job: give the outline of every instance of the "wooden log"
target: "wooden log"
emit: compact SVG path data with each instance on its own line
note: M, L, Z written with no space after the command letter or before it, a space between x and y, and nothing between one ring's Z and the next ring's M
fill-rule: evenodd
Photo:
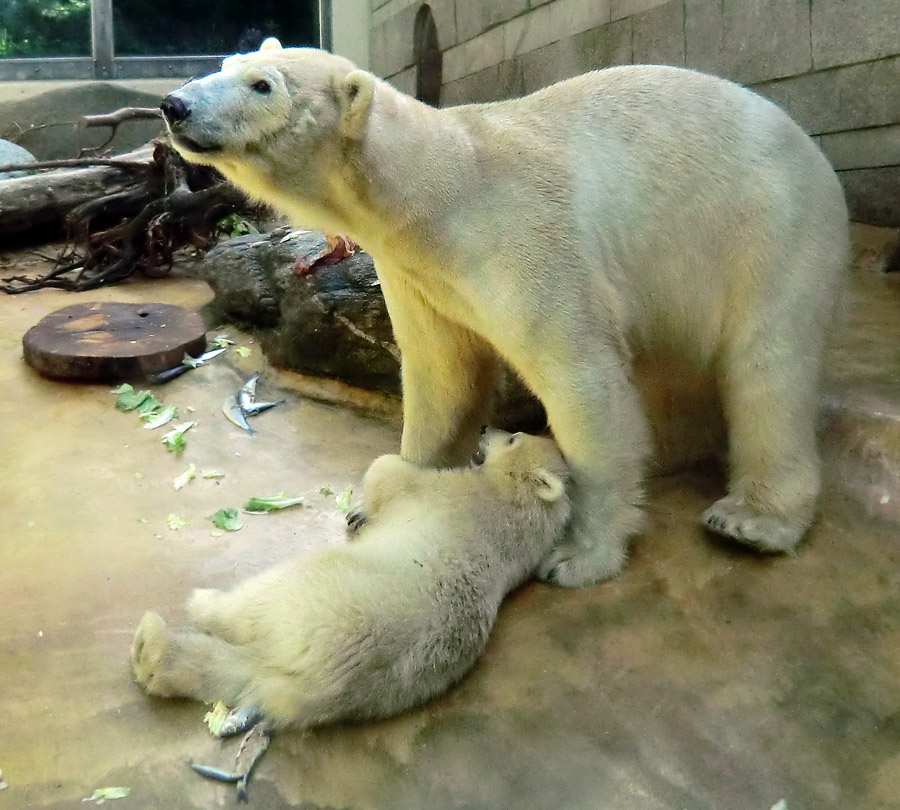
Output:
M371 256L361 251L330 266L317 266L298 275L298 267L306 267L305 257L320 255L327 242L324 234L283 228L272 232L234 238L212 249L193 270L211 285L216 298L206 313L208 322L234 321L252 333L272 364L308 375L335 379L354 386L394 395L400 394L400 353L394 341L390 320ZM502 376L493 424L504 429L538 432L546 426L546 417L539 403L508 368Z
M206 338L203 320L196 312L177 306L158 303L138 304L112 303L91 303L69 306L49 314L27 332L23 339L24 357L27 363L42 374L56 379L111 382L139 378L171 368L181 363L185 353L196 356L205 350Z
M151 198L152 189L145 186L153 151L147 148L116 159L115 165L89 166L82 168L64 168L35 173L28 176L0 180L0 243L17 243L46 241L57 238L64 233L66 217L75 209L92 200L116 194L119 202L115 215L121 217L132 216L144 208Z

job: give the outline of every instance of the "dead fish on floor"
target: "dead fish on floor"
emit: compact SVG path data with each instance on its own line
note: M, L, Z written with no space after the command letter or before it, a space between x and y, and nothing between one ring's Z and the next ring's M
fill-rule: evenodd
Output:
M271 733L267 724L255 708L232 711L216 735L223 738L233 736L241 732L247 732L241 742L236 758L233 772L225 771L214 767L191 762L190 767L201 775L211 779L237 784L237 797L239 801L247 802L247 789L250 776L255 766L269 745Z
M147 379L153 383L164 383L169 381L196 367L201 365L226 351L226 348L216 348L193 358L185 356L187 361L172 368L153 374L147 375Z
M225 415L230 421L250 434L254 436L254 431L247 421L247 416L255 416L280 404L284 404L285 400L270 402L256 402L256 395L257 385L260 375L257 373L244 383L236 395L230 395L224 402L222 408Z

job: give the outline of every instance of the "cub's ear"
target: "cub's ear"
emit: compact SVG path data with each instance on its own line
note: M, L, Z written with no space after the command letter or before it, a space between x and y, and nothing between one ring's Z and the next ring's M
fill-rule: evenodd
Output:
M565 487L561 478L555 474L543 468L536 472L534 479L537 485L536 492L540 498L549 502L556 501L564 495L565 491Z
M355 139L361 138L368 115L375 88L375 81L372 75L362 70L354 70L338 81L336 88L336 94L341 113L340 133L346 138Z
M269 37L264 40L260 46L259 51L275 50L281 50L282 46L280 42L277 38L273 37Z

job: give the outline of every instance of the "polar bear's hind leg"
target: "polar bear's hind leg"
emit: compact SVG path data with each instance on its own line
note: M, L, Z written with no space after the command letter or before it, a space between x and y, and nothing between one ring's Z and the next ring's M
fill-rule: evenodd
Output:
M137 682L150 694L162 697L186 697L210 703L220 700L231 706L238 706L253 676L253 666L241 649L213 636L195 632L182 633L171 631L157 614L149 611L144 614L133 641L131 658L132 668Z
M706 510L701 521L710 530L766 552L792 552L812 523L820 487L820 465L815 432L820 396L820 384L827 331L846 258L845 226L842 213L829 229L823 221L813 235L800 233L788 254L775 261L776 270L765 275L770 281L747 300L743 321L723 347L718 374L728 433L729 457L729 493Z

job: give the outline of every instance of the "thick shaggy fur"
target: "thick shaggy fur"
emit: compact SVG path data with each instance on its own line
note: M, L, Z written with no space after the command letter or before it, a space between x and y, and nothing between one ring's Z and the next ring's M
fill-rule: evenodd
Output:
M173 633L155 613L145 613L131 649L135 679L152 695L189 697L208 702L220 700L233 707L259 709L274 727L294 724L305 727L332 722L391 716L445 691L473 666L485 645L503 597L529 577L562 535L570 510L564 487L568 472L561 454L550 439L491 431L485 438L485 463L477 468L441 471L417 467L393 455L376 459L364 479L363 505L369 518L353 542L290 561L252 578L230 591L196 590L187 604L192 629Z
M821 480L814 431L825 334L848 255L847 213L838 179L816 145L777 106L733 83L688 70L659 66L626 66L585 74L514 101L432 110L337 56L267 42L259 52L227 58L220 72L189 83L171 95L182 113L168 115L173 142L187 159L213 165L249 193L282 209L300 225L349 234L372 254L402 354L404 421L401 455L413 463L438 467L456 465L469 456L491 405L498 355L512 366L544 403L554 434L572 469L574 516L567 538L542 563L542 576L565 585L581 585L615 575L623 567L627 538L641 528L642 480L650 447L679 447L685 457L702 455L707 425L650 430L646 412L668 398L639 391L633 368L673 380L701 397L682 412L724 415L730 470L728 493L702 516L708 528L766 551L793 550L812 521Z

